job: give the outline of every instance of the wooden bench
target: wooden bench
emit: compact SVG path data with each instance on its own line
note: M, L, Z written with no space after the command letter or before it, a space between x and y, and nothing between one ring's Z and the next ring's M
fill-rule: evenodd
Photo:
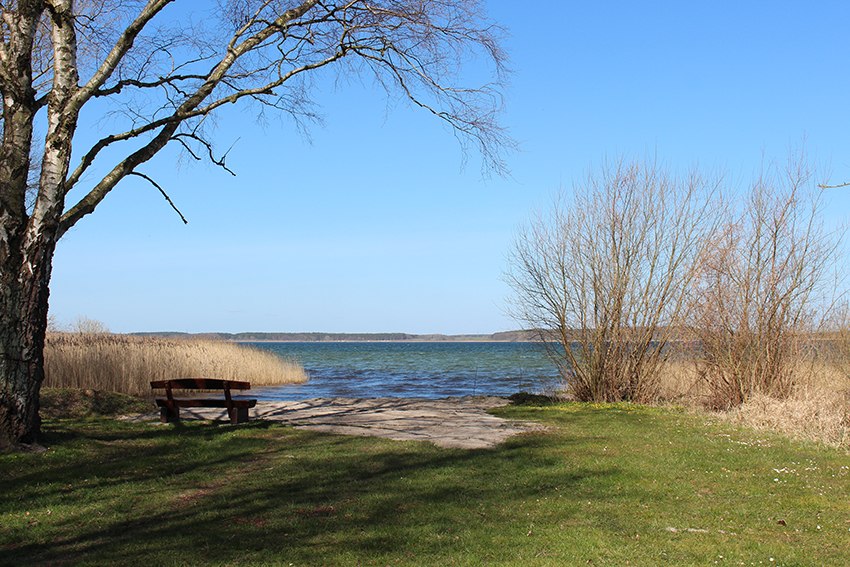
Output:
M257 399L232 399L231 390L250 390L250 382L200 378L198 379L178 379L155 381L150 382L152 389L164 389L166 393L166 398L158 397L154 400L160 408L162 422L179 422L179 407L203 407L226 408L232 424L248 422L248 409L255 407ZM177 398L173 397L173 390L224 390L224 398L191 397Z

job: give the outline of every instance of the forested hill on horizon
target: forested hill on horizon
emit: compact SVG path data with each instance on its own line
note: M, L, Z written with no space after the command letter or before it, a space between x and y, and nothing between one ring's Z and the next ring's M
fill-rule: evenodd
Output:
M455 335L433 334L383 333L335 333L313 332L274 332L212 333L158 332L146 332L128 333L137 336L149 336L175 338L192 338L225 340L229 341L264 342L330 342L387 341L432 342L467 342L472 341L489 342L522 342L536 340L534 331L515 330L486 334L471 334Z

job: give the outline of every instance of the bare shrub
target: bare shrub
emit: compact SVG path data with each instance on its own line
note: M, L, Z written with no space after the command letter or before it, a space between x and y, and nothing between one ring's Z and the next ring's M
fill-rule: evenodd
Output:
M716 209L721 206L716 183L694 172L680 178L668 174L653 164L621 163L590 176L585 184L576 187L568 203L563 196L549 216L539 217L516 239L507 280L515 291L514 316L538 331L553 361L557 364L571 393L581 401L653 401L659 393L659 372L669 353L667 346L674 337L695 271L696 262L717 225Z
M110 334L111 332L107 326L107 325L100 321L81 316L76 319L70 328L72 332L88 335Z
M221 341L188 340L101 334L92 335L60 333L48 335L45 348L46 387L63 387L113 391L134 395L149 395L151 380L201 377L250 381L255 386L306 382L307 376L303 369L296 363L282 359L272 353L243 345Z
M700 345L698 371L708 388L707 404L712 408L723 409L742 405L757 393L782 399L790 396L801 375L802 362L813 360L812 353L805 351L813 345L809 339L818 328L827 307L825 300L829 275L837 245L834 235L824 232L820 215L821 200L811 181L812 175L802 161L795 161L782 171L769 170L754 183L742 212L729 222L704 256L696 290L697 301L690 311L690 326Z

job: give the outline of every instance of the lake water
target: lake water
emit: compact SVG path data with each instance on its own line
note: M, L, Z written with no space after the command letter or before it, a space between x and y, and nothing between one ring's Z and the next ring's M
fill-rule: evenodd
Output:
M306 384L251 389L252 396L262 400L298 400L322 397L351 397L355 398L400 397L439 398L448 396L489 395L506 396L519 391L540 393L554 391L559 383L557 369L546 357L540 346L532 343L460 342L432 343L402 342L307 342L303 343L246 343L300 363L311 377Z

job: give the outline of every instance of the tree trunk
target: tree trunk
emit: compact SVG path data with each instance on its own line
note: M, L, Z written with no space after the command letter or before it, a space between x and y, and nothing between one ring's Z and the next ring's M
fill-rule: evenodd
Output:
M0 149L0 450L23 443L34 443L39 433L38 395L43 376L43 347L46 325L48 283L54 246L44 247L45 238L28 238L29 218L25 204L33 133L33 123L38 107L33 86L32 55L37 23L44 9L43 3L36 0L21 0L3 12L4 28L3 56L0 60L0 83L3 93L2 142Z
M39 392L44 376L43 353L47 322L50 269L55 244L50 239L42 240L28 251L9 254L5 259L0 278L0 363L0 451L21 444L31 444L37 442L40 433L39 402Z

